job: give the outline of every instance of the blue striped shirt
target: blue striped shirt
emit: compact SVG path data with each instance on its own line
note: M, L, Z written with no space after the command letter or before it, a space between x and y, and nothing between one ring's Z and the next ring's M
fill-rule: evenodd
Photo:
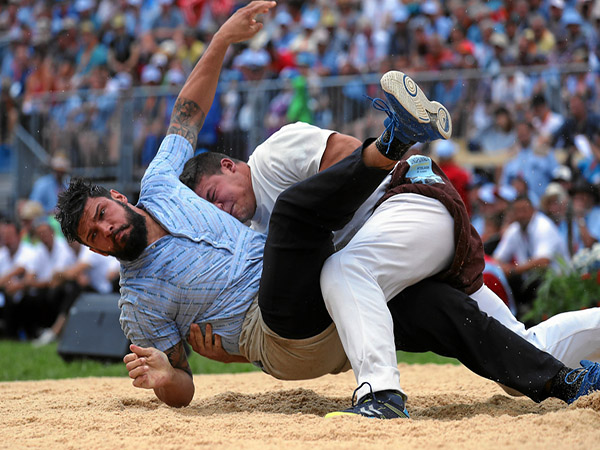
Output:
M165 351L187 337L191 323L212 324L214 332L222 336L223 346L230 353L239 353L238 340L247 310L257 294L260 280L265 236L250 229L231 216L198 196L178 179L186 161L193 156L193 150L188 141L177 135L168 135L163 141L159 150L142 179L140 199L137 206L145 210L170 233L148 246L139 258L131 262L121 261L121 296L119 304L121 310L120 323L127 337L136 345L149 346Z

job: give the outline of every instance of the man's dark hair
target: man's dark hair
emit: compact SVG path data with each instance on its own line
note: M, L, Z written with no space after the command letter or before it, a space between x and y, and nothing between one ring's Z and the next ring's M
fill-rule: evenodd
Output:
M18 234L20 234L21 230L21 226L20 222L16 220L11 216L7 214L3 213L0 213L0 224L5 225L9 225L14 226Z
M520 194L513 200L513 204L514 204L519 201L524 201L528 203L529 205L533 207L534 206L533 203L530 198L527 194Z
M532 98L531 102L531 106L534 108L540 106L544 106L547 104L546 99L544 95L540 93L536 93Z
M237 163L242 162L223 153L213 152L204 152L195 156L187 161L179 178L181 182L193 190L203 177L217 174L221 174L221 160L224 158L228 158Z
M58 197L56 218L61 225L61 229L66 239L70 242L75 241L82 242L77 233L77 230L88 198L104 197L111 198L110 193L107 189L101 186L93 184L90 180L78 177L71 178L70 184L67 190L61 193Z

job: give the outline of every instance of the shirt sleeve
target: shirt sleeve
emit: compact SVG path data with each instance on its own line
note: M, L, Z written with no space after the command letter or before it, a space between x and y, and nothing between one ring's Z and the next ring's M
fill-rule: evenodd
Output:
M121 327L125 335L133 344L144 347L154 347L161 351L166 351L179 343L182 339L175 322L167 317L162 312L162 308L143 307L134 291L122 289L119 305L121 311L120 316L120 321Z
M181 136L173 134L169 134L164 138L156 155L147 169L142 180L142 187L155 177L164 176L178 178L182 171L185 164L193 155L194 151L190 142Z

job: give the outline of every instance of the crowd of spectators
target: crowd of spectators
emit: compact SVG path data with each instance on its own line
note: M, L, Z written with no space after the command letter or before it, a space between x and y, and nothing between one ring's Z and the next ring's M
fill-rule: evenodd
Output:
M419 148L439 162L461 194L483 241L488 259L487 273L514 312L526 309L534 295L530 275L542 268L557 267L559 258L567 260L600 239L600 102L598 102L600 41L600 0L281 0L264 21L264 29L249 43L234 45L226 56L220 90L198 139L200 149L214 149L245 159L256 143L245 138L259 130L263 140L283 125L298 120L363 137L381 123L365 97L380 95L376 84L380 74L388 70L403 70L416 79L430 97L444 103L452 113L455 140ZM246 3L233 0L9 0L0 3L0 170L6 170L15 124L21 124L38 140L60 166L50 166L52 174L32 186L31 200L39 202L50 216L56 192L63 188L70 167L119 165L123 143L133 147L135 166L142 170L152 159L169 123L169 115L178 91L215 31L240 6ZM19 231L20 242L38 242L43 249L43 238L20 217L6 221L0 234L0 251L10 255L13 262L19 247L10 237ZM0 267L0 288L8 299L53 290L52 276L38 274L45 283L6 293L7 279L27 280L26 272L10 273ZM10 333L33 338L48 326L47 339L58 334L65 307L52 300L53 322L18 325ZM54 269L56 273L86 272L76 260ZM337 83L325 82L327 77L339 77Z
M209 150L220 144L245 157L252 148L238 148L245 134L260 128L262 139L285 123L299 120L337 129L364 117L369 108L364 94L377 95L377 83L367 84L360 78L393 69L401 70L418 79L420 73L438 73L438 80L425 83L428 93L446 105L454 118L455 135L470 138L471 148L492 151L506 144L506 129L495 128L496 108L507 108L516 124L534 93L544 94L552 110L566 114L568 97L579 93L596 109L600 2L596 0L519 0L513 1L443 0L282 0L264 20L264 30L250 42L232 47L223 66L223 88L198 141ZM155 89L173 87L175 94L220 24L244 2L232 0L9 0L0 4L0 49L2 89L0 141L5 142L18 119L49 149L66 151L76 167L117 164L123 135L131 130L136 163L143 167L151 158L166 128L174 96ZM268 92L237 89L240 82L273 80L283 82L283 89ZM119 109L125 92L137 86L152 89L145 95L137 95L130 110ZM355 76L332 90L322 87L323 76ZM569 64L583 64L587 69L561 74ZM42 102L38 95L52 92Z

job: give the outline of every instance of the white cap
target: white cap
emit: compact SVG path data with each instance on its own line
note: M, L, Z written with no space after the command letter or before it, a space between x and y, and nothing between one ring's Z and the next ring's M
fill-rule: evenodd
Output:
M61 154L56 154L50 161L50 166L53 170L67 172L71 169L71 165L69 160L66 156Z
M439 10L439 6L436 1L429 0L422 4L421 7L422 12L425 14L431 15L438 14L440 9Z
M511 203L517 198L518 194L517 190L511 185L501 185L497 191L497 196L507 202Z
M496 198L494 194L495 186L493 183L489 183L480 187L478 191L478 198L485 203L490 204L495 204Z
M166 74L166 81L169 83L179 85L179 84L183 84L185 82L186 78L184 74L181 70L173 68L169 70Z
M438 157L442 159L446 159L450 158L455 155L457 151L457 147L455 143L451 140L440 140L435 147L435 151Z
M158 83L161 81L161 73L159 69L153 65L149 64L143 67L141 75L141 80L143 84L151 82Z
M571 169L567 166L563 165L561 165L557 167L552 171L552 178L556 180L560 180L570 182L572 179L572 173Z
M168 61L168 56L163 53L158 52L160 53L154 53L151 58L150 60L150 64L158 68L161 68L167 65Z

